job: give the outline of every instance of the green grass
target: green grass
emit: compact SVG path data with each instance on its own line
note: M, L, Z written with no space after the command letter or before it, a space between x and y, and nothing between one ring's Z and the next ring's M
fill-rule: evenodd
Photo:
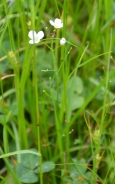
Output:
M18 184L29 183L42 184L46 183L61 184L94 184L98 183L107 184L115 184L114 177L115 169L114 165L115 159L114 154L115 136L115 111L114 113L115 73L115 45L115 35L114 22L115 2L112 0L89 1L73 0L53 1L41 0L22 0L10 1L2 0L0 3L0 184ZM37 44L29 44L28 32L34 29L37 32L41 30L45 32L45 37ZM56 18L60 18L63 22L63 27L54 31L54 27L48 22ZM63 36L68 41L61 47L60 40ZM51 36L55 33L55 37Z

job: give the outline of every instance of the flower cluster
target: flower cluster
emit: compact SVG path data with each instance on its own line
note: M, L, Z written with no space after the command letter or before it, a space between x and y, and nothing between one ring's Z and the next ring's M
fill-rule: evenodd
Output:
M34 30L31 30L28 34L28 35L30 39L29 43L32 44L36 44L40 42L40 41L44 36L44 32L43 31L39 31L37 34ZM61 19L56 18L53 22L52 20L49 21L52 26L54 26L54 28L59 29L57 28L62 28L63 27L63 23ZM66 39L65 38L61 38L60 41L60 45L64 45L66 43Z

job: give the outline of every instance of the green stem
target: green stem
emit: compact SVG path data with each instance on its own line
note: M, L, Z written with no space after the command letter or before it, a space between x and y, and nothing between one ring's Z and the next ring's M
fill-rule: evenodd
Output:
M33 101L35 105L35 109L34 107L35 111L33 112L34 114L35 119L34 128L34 133L35 133L37 129L37 134L38 146L38 150L40 154L41 152L41 148L40 133L40 126L43 126L40 124L39 117L39 110L38 106L39 102L38 97L38 83L37 74L36 67L37 69L36 62L36 57L34 57L33 63L32 65L33 67L32 66L33 81ZM43 156L39 157L40 165L40 183L43 184L43 180L42 167L42 157ZM34 56L35 56L35 51L34 52Z

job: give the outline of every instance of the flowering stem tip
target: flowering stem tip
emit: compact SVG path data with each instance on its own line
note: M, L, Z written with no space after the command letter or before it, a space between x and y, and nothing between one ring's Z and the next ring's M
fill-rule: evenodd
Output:
M52 20L49 21L51 25L55 27L57 29L58 28L62 28L63 27L63 23L61 19L56 18L53 22Z
M28 35L31 40L28 42L31 44L36 44L40 42L40 41L44 36L44 32L43 31L39 31L37 34L34 30L31 30L28 34Z

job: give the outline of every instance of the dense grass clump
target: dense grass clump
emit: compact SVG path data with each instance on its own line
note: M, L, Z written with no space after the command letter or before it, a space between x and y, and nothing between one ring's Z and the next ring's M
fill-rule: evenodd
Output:
M61 184L95 184L99 183L106 184L115 184L114 170L115 126L115 58L115 35L114 23L115 21L115 2L112 0L109 1L105 0L101 1L93 0L86 1L80 0L48 0L1 0L0 5L0 184L22 184L29 183L42 184L46 183Z

